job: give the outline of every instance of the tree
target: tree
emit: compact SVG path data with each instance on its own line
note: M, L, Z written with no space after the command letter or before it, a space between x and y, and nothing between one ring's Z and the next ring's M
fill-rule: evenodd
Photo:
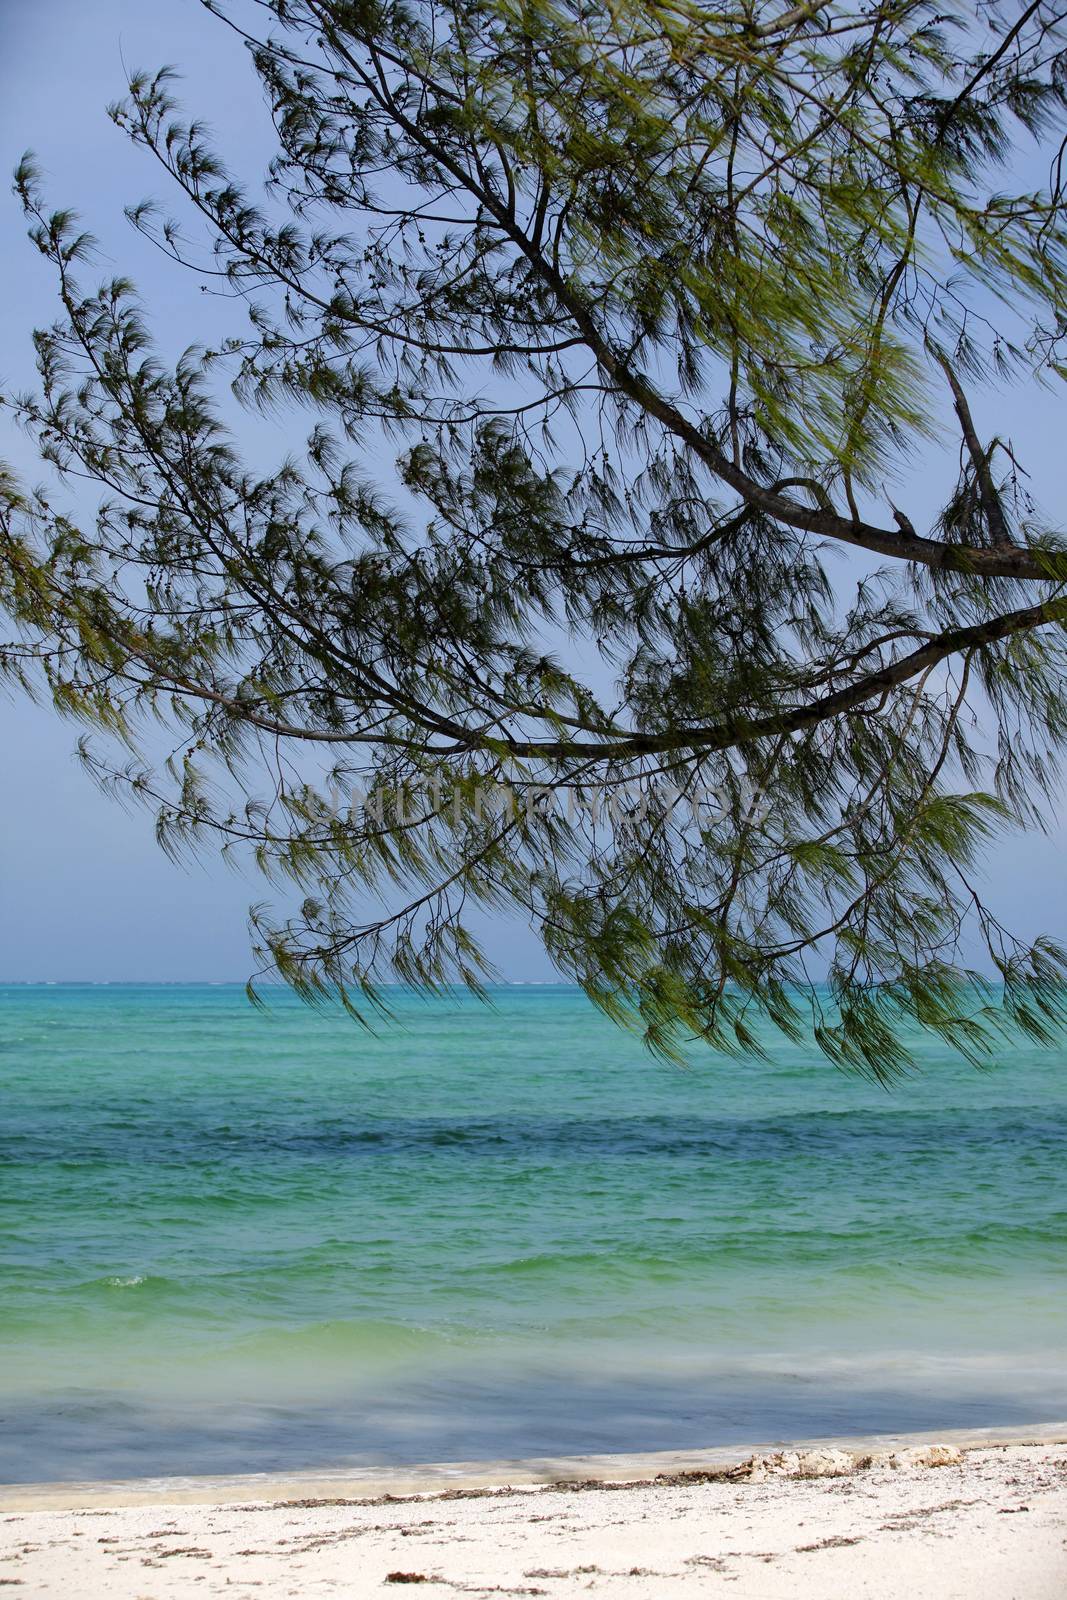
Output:
M165 363L129 282L81 287L92 244L69 212L48 213L31 159L16 176L33 237L58 278L60 320L36 337L41 389L15 405L58 475L102 491L89 517L5 483L1 599L19 627L2 663L28 689L44 682L59 709L132 740L149 715L179 724L183 745L164 775L84 748L94 771L158 806L161 840L174 851L216 835L308 896L291 920L256 912L259 953L309 998L338 992L358 1013L383 1002L380 980L480 985L493 967L469 930L470 905L521 908L562 972L668 1055L695 1035L722 1049L754 1049L757 1013L794 1035L811 1022L831 1059L883 1078L907 1066L909 1020L978 1056L1010 1021L1042 1040L1064 1019L1065 952L1012 939L980 897L974 869L990 840L1051 816L1067 719L1064 694L1065 542L1029 502L1010 443L979 436L967 391L991 378L1059 383L1067 304L1064 11L1052 4L972 5L950 18L922 0L725 0L715 9L684 0L204 0L222 26L242 32L272 108L279 146L262 200L239 187L201 124L181 120L169 71L136 76L111 115L180 190L183 222L144 202L128 215L175 260L236 299L233 337ZM225 381L247 406L311 412L308 442L268 473L249 467L219 408ZM914 480L931 459L943 486L940 512L924 511ZM981 981L961 953L977 933L1002 984Z

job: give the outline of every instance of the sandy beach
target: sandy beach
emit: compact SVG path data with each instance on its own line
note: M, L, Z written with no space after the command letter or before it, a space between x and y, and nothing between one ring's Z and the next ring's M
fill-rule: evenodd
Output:
M721 1591L739 1600L922 1597L934 1600L1058 1600L1067 1590L1067 1428L1046 1428L1021 1444L995 1434L841 1441L740 1456L728 1452L426 1468L380 1473L88 1485L14 1486L0 1491L0 1584L19 1594L161 1600L168 1596L383 1595L417 1588L420 1595L523 1595L704 1596Z

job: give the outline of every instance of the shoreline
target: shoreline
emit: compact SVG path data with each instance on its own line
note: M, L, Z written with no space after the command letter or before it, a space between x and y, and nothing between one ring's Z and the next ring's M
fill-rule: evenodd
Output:
M383 1476L371 1469L332 1476L264 1474L226 1480L138 1480L124 1484L25 1486L38 1509L0 1508L0 1582L36 1600L205 1600L273 1600L298 1595L304 1600L385 1600L395 1585L416 1585L427 1600L492 1600L505 1595L588 1600L589 1590L615 1600L699 1600L724 1591L734 1600L903 1600L1061 1600L1067 1589L1067 1430L1052 1424L1028 1430L973 1430L958 1444L946 1436L878 1436L747 1458L727 1450L516 1462L433 1464ZM81 1505L39 1504L49 1492Z
M363 1505L444 1498L458 1493L469 1498L527 1492L559 1486L575 1489L672 1487L689 1480L725 1478L749 1458L779 1451L835 1450L857 1459L945 1443L966 1454L1012 1447L1047 1447L1067 1445L1067 1420L1021 1427L1013 1426L847 1436L817 1436L796 1440L758 1440L749 1444L686 1450L540 1457L220 1475L198 1475L0 1484L0 1514L165 1505L217 1507L298 1502Z

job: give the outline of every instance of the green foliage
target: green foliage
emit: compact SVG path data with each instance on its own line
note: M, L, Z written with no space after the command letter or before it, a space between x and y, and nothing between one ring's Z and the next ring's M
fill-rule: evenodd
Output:
M1064 734L1065 543L1027 505L1009 446L978 439L965 388L976 379L1063 373L1067 242L1058 158L1048 187L1014 192L1015 168L1062 150L1067 66L1062 20L1048 5L972 7L950 18L922 1L692 4L690 0L379 0L204 0L223 28L271 18L270 33L244 32L279 135L262 202L236 183L202 124L182 121L171 71L134 76L113 120L160 165L183 208L180 219L145 201L128 215L171 256L235 297L232 336L166 364L130 282L83 287L93 245L70 212L48 213L31 159L15 178L36 244L58 280L59 320L36 335L40 389L11 403L59 479L100 488L88 518L0 479L0 601L18 626L0 666L31 691L43 681L58 708L127 741L129 766L84 747L100 778L158 807L160 842L176 853L214 837L305 897L293 920L253 917L263 959L312 1000L339 994L363 1018L385 1005L381 980L481 986L493 969L468 927L471 905L524 912L561 971L668 1057L693 1040L750 1053L761 1013L793 1037L809 1026L832 1061L884 1080L910 1067L901 1025L917 1022L978 1059L1011 1024L1042 1040L1065 1018L1064 952L1014 942L980 899L974 872L1007 827L1041 824L1055 800ZM312 418L308 438L271 472L252 470L221 418L223 384L250 408ZM951 406L957 427L941 514L925 534L893 502ZM180 728L180 748L163 774L137 763L137 736L150 718ZM978 934L1000 982L968 973L959 951Z

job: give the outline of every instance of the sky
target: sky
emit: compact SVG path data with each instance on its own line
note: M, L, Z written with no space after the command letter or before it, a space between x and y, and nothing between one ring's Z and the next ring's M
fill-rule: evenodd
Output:
M210 855L186 868L174 865L156 845L150 813L127 810L100 792L75 758L79 729L43 706L0 695L0 981L243 981L252 969L246 909L270 894L262 878L239 876ZM77 209L100 240L99 275L131 275L149 305L156 333L181 330L181 344L211 337L224 310L134 233L123 217L123 205L166 191L148 156L134 150L106 116L106 105L123 94L127 70L173 64L182 70L184 103L212 123L232 168L251 179L261 172L271 126L241 43L192 0L0 0L0 168L10 172L27 147L39 157L50 201ZM0 390L17 391L34 384L31 331L54 315L48 268L25 237L21 211L4 184L0 200ZM1067 941L1066 834L1061 826L1051 838L1013 838L988 865L989 898L1004 921L1026 937L1045 931ZM1066 402L1059 394L1015 391L1007 398L988 397L976 408L984 430L1012 433L1046 509L1060 503ZM535 936L518 922L499 918L491 927L491 944L503 974L512 980L545 981L554 974ZM0 410L0 458L32 484L40 476L30 444Z
M253 970L247 921L249 905L277 897L256 873L238 874L210 854L186 866L175 866L156 845L150 812L126 809L100 792L76 758L80 727L23 698L11 699L0 686L0 981L244 981ZM123 207L151 193L166 193L144 152L136 152L106 116L106 105L124 93L127 71L170 64L180 68L187 107L206 113L235 171L257 178L272 147L270 120L242 44L191 0L0 0L0 169L9 174L27 147L39 158L50 203L75 207L100 241L99 276L130 275L143 293L162 344L171 328L180 331L177 349L228 325L233 310L203 298L192 278L168 265L125 221ZM27 239L20 207L5 180L0 197L0 391L17 392L35 383L31 331L55 316L48 268ZM515 981L551 981L556 976L535 935L515 919L482 920L502 976ZM42 478L31 443L0 410L0 458L31 484ZM275 455L288 449L281 422Z

